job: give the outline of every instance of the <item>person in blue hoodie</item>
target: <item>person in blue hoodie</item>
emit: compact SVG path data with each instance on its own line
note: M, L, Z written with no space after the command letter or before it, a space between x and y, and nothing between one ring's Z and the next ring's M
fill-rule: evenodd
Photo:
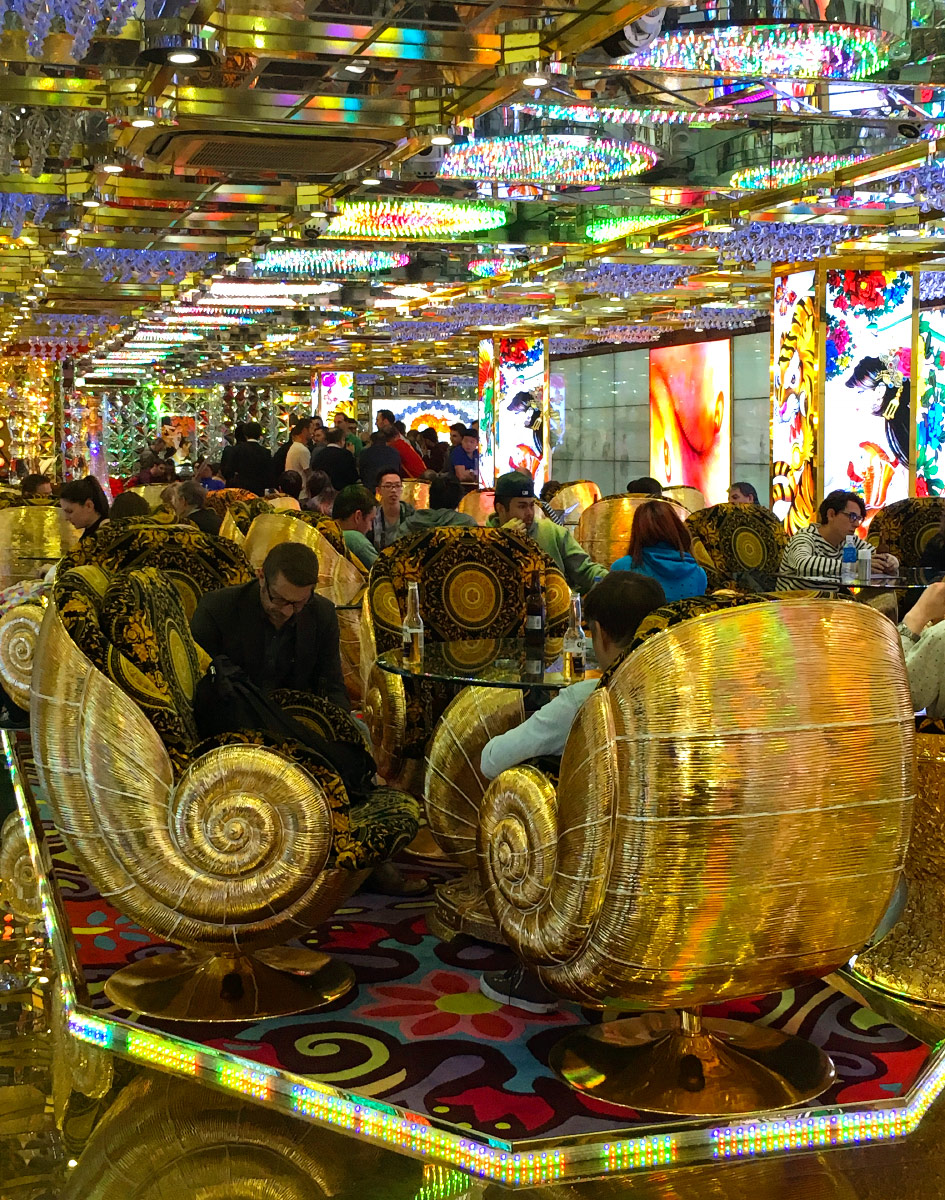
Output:
M612 571L635 571L656 579L662 586L668 603L686 598L706 594L707 574L691 555L691 536L685 525L678 517L671 504L661 500L653 500L642 505L635 511L627 554L617 559L612 565Z

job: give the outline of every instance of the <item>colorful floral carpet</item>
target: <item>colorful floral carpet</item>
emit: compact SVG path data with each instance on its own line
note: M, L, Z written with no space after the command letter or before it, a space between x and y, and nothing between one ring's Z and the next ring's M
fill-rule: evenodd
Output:
M510 952L462 938L446 945L427 931L425 912L432 900L401 901L360 892L307 943L329 951L353 967L358 985L345 998L318 1012L224 1028L140 1019L140 1023L350 1090L504 1139L539 1138L596 1133L634 1125L626 1113L582 1097L562 1084L547 1068L548 1051L569 1027L601 1017L564 1004L555 1014L534 1015L494 1002L478 992L479 973L512 965ZM907 1091L927 1058L929 1048L885 1020L819 981L778 994L715 1006L706 1013L756 1021L802 1036L827 1050L835 1062L839 1080L821 1102L860 1103L893 1098ZM41 807L56 880L95 1008L114 1013L102 989L109 975L126 964L168 948L106 902L77 868L45 811ZM37 780L26 764L28 781L41 802ZM445 879L446 873L424 865L423 873Z

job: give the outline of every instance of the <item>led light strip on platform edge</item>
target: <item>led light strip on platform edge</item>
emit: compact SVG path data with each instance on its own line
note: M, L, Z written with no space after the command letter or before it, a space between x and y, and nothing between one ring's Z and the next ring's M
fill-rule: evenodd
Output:
M900 1139L913 1132L945 1084L945 1042L934 1049L907 1104L878 1103L874 1108L849 1109L842 1106L795 1116L775 1115L714 1127L692 1121L674 1130L664 1130L596 1144L564 1144L555 1149L516 1152L513 1144L483 1135L476 1137L435 1126L428 1117L369 1098L354 1095L178 1038L79 1010L70 973L71 964L42 858L42 850L14 756L14 741L8 731L0 731L5 755L38 880L46 928L56 956L71 1032L79 1039L165 1071L204 1082L290 1114L420 1158L431 1158L509 1187L530 1187L567 1178L590 1178L681 1163L763 1156Z

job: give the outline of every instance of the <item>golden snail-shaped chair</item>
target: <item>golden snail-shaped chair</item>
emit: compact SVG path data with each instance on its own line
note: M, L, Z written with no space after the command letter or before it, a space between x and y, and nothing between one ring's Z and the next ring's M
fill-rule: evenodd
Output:
M551 509L564 515L564 525L577 525L583 512L601 499L600 489L596 483L588 480L565 482L548 502Z
M254 569L260 568L269 552L275 545L288 541L300 542L310 547L318 557L319 573L316 591L335 605L339 628L342 664L346 688L353 703L360 705L363 697L360 651L360 609L368 575L360 564L338 550L335 543L329 539L332 525L341 534L335 522L313 523L298 519L298 514L275 513L258 515L254 520L243 544L243 550Z
M344 995L354 983L351 970L322 954L282 948L287 939L306 936L358 887L371 867L385 860L416 834L419 813L413 799L381 788L354 806L339 775L301 743L250 730L200 740L192 705L203 657L192 637L177 593L167 578L151 568L112 575L92 565L59 573L42 627L33 678L31 712L34 754L56 823L81 869L109 903L179 949L125 967L107 980L105 992L117 1006L172 1019L231 1020L310 1010ZM360 738L347 714L315 696L306 715L287 703L287 712L351 742ZM309 974L306 979L277 970L278 965Z
M162 495L168 485L164 483L159 483L155 484L139 485L126 489L131 492L144 498L148 504L150 508L154 509L158 507L162 504Z
M896 628L866 605L792 597L777 603L750 603L676 625L646 639L587 700L570 732L557 789L534 767L513 767L494 780L481 805L479 863L493 916L506 941L551 990L581 1004L683 1009L683 1018L663 1012L581 1029L552 1049L551 1064L569 1085L605 1101L649 1111L703 1116L763 1111L811 1099L832 1082L833 1065L816 1047L760 1025L699 1019L704 1004L780 990L831 973L864 946L882 919L904 864L914 792L914 730L910 695ZM867 658L872 686L850 694Z
M576 539L594 562L608 566L627 553L634 514L639 507L657 498L644 494L624 495L605 497L586 508L581 515L575 534ZM689 512L679 504L672 502L677 515L684 521Z
M699 489L686 485L669 485L663 487L663 498L682 505L690 514L699 511L706 506L705 496Z
M945 787L945 722L925 717L916 717L916 773L917 791L912 834L906 858L907 899L900 919L885 937L856 958L852 973L872 986L918 1004L945 1007L945 827L942 820L942 798Z
M562 636L567 625L571 595L560 569L531 542L492 528L440 527L409 535L381 552L371 571L362 617L362 667L366 675L364 696L365 712L380 773L389 782L420 792L419 776L433 728L457 689L453 684L407 679L383 671L374 664L378 654L401 647L408 583L418 582L427 643L474 639L487 644L498 638L522 637L525 615L525 593L533 570L540 573L546 600L546 629L549 637Z
M430 484L429 480L413 479L405 479L403 483L402 499L416 510L429 509L429 496Z
M486 526L489 517L494 513L494 489L489 488L476 491L469 491L462 498L458 507L459 512L472 516L479 526Z
M69 524L58 506L47 502L38 505L23 503L0 509L0 589L41 575L78 541L79 531Z
M706 571L708 578L707 592L720 588L737 588L748 591L768 591L776 588L782 557L787 544L787 536L781 523L771 511L761 505L722 503L689 514L685 522L692 538L692 553L696 560Z
M885 549L899 560L901 567L908 569L918 568L928 544L938 532L945 514L945 497L916 497L893 502L874 514L869 527L869 541L875 548L882 544Z

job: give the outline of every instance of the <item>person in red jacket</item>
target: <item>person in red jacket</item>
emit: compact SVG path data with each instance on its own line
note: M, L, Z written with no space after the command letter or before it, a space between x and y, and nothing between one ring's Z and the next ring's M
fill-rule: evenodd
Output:
M396 426L386 426L382 431L387 439L388 444L394 448L400 457L405 478L420 478L427 469L422 457L417 453Z

